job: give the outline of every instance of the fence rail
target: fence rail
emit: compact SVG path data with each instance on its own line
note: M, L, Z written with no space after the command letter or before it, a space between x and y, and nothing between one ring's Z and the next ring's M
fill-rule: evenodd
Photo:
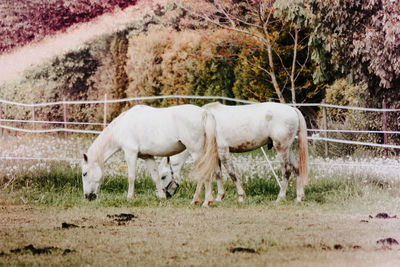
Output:
M58 101L54 102L34 103L23 103L11 101L0 99L0 103L28 107L39 107L57 105L61 105L68 104L66 105L85 104L107 104L127 102L138 101L154 100L163 99L188 99L219 100L231 101L234 102L248 104L254 103L258 103L258 102L227 97L221 96L197 96L175 95L168 95L164 96L158 96L138 97L134 97L119 99L109 99L105 98L104 100L72 101ZM300 107L320 107L333 108L353 110L365 111L378 112L400 112L400 109L374 108L367 108L350 106L346 106L334 105L322 103L295 103L297 104L288 103L288 105Z
M81 101L62 101L32 104L22 103L0 99L0 125L1 135L3 135L3 130L16 131L30 133L49 133L56 132L94 134L98 134L102 131L73 129L66 127L69 125L75 125L98 126L106 127L107 123L107 104L136 101L141 101L161 99L194 99L215 100L230 101L243 104L256 103L252 101L238 99L221 96L191 96L175 95L161 96L135 97L120 99L108 99L106 94L103 100ZM324 133L324 137L312 136L308 137L309 140L325 141L327 151L327 142L331 142L358 145L396 149L400 149L400 145L380 144L328 138L326 133L358 133L363 134L367 133L382 134L400 134L400 131L388 131L384 125L384 130L380 131L376 130L349 130L327 129L326 125L323 129L307 129L308 132L319 132ZM104 122L69 122L67 112L68 105L80 105L83 104L104 104ZM53 106L51 105L58 105L64 109L64 121L48 121L36 120L34 109L36 107ZM298 107L318 107L323 108L326 113L326 108L354 110L372 112L381 112L385 115L386 112L400 112L400 109L392 109L382 108L368 108L345 106L333 105L322 103L301 103L297 104L287 104ZM13 105L32 108L32 120L10 119L3 118L1 109L3 104ZM45 129L40 130L36 129L36 124L56 124L63 125L63 128ZM29 123L33 125L33 129L27 129L9 126L2 123Z

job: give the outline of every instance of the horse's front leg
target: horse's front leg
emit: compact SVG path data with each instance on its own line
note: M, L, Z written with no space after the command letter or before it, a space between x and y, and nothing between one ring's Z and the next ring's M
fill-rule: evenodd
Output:
M146 165L151 175L152 179L156 185L157 194L160 199L166 199L166 195L162 188L158 171L157 165L153 157L145 159L145 161Z
M129 152L125 151L125 157L128 167L128 182L129 184L127 197L130 199L134 199L134 191L135 183L136 171L137 157L137 153L133 152Z

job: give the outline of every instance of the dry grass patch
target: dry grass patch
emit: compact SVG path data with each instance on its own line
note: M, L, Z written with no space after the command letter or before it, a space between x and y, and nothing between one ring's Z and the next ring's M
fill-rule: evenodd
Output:
M394 264L400 264L399 246L377 244L378 240L390 237L400 240L398 229L400 222L398 218L386 219L370 218L369 215L379 212L379 208L362 208L360 212L356 212L352 209L330 211L317 205L275 204L265 207L227 208L216 207L211 209L166 207L110 208L82 207L63 208L5 204L0 207L0 252L0 264L56 265L104 265L112 262L118 265L160 266L264 266L268 265L317 266L325 265L340 266L364 266ZM12 253L11 251L31 244L36 248L52 247L57 249L48 254L35 255L31 252L23 253ZM121 223L108 215L127 213L136 215L132 220ZM64 222L79 226L65 229L61 228ZM64 254L67 249L71 252Z

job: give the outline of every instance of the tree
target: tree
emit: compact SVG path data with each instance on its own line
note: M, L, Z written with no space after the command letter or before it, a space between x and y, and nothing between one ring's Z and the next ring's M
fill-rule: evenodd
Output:
M400 97L398 89L400 84L400 0L394 0L387 1L381 0L357 1L349 0L309 0L313 18L314 31L310 42L314 48L313 58L320 66L319 72L316 78L332 78L345 77L353 83L367 83L370 96L364 105L378 108L384 100L389 108L400 108ZM390 112L387 119L389 130L400 130L400 123L397 112ZM399 135L392 135L388 137L394 143L398 143L400 139Z
M259 48L266 51L266 60L267 64L263 66L254 62L247 62L256 68L258 68L268 74L269 79L280 102L286 102L283 92L286 88L287 84L290 84L290 101L296 104L296 82L301 72L305 68L309 58L308 54L299 61L298 52L299 46L303 45L307 49L308 34L306 32L306 15L303 1L299 0L292 0L288 1L278 0L258 0L236 1L221 0L209 1L200 1L188 1L177 3L180 7L206 21L221 28L227 29L246 36L248 38L257 42ZM284 44L288 49L282 49L278 41L282 39L282 35L289 37ZM286 82L279 81L278 76L279 69L285 72ZM289 60L286 53L290 50L290 58Z
M321 75L332 70L327 66L333 66L333 69L343 76L348 76L355 81L364 81L370 84L371 89L377 85L381 88L391 88L399 83L400 77L400 0L387 1L377 0L363 1L341 0L309 0L311 9L314 15L313 23L315 26L311 42L315 49L313 57L318 63L324 66L320 71ZM319 55L329 55L320 57Z

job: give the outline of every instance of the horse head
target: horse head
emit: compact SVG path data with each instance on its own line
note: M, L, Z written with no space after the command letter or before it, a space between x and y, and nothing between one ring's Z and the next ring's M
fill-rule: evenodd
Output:
M89 159L87 155L85 154L83 155L82 168L82 178L83 190L85 198L91 201L97 198L97 194L101 183L103 179L103 172L101 167L99 163L95 161Z
M174 178L174 172L171 165L169 156L165 158L163 158L159 166L159 174L161 185L161 186L167 197L168 198L172 197L176 190L179 186L179 184Z

